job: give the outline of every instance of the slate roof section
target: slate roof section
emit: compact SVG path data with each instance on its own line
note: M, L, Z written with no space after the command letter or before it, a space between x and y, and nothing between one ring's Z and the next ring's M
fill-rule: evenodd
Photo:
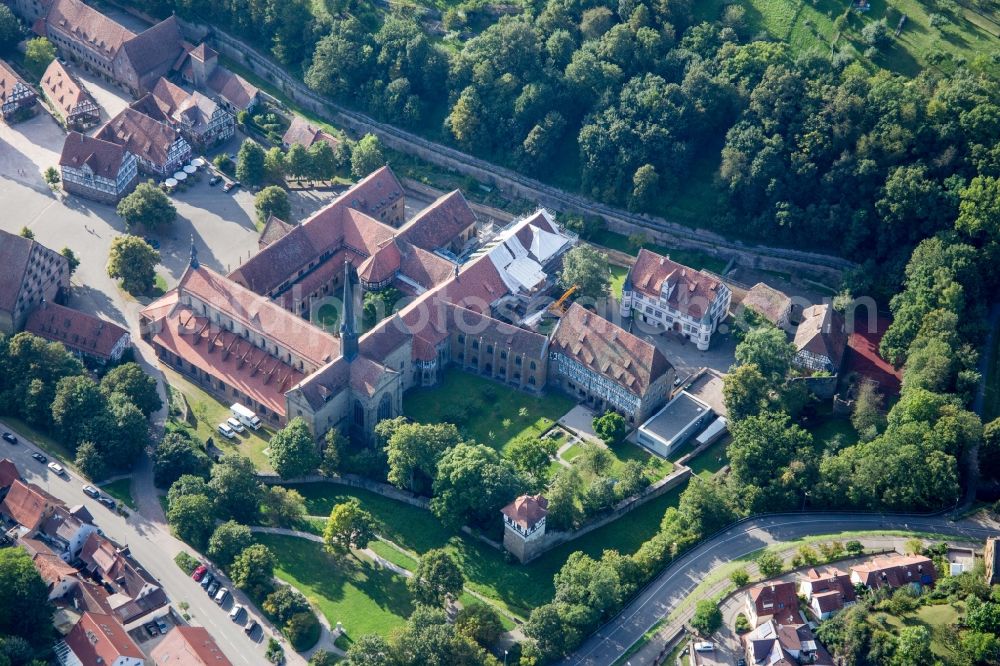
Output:
M502 514L516 524L526 530L534 528L547 514L548 501L544 496L540 495L521 495L501 510Z
M175 626L157 646L150 653L151 657L157 666L232 666L231 662L222 652L205 627Z
M644 248L639 251L638 256L627 277L627 282L632 285L633 289L647 296L659 299L665 282L674 287L667 303L670 307L698 321L708 316L711 306L719 295L721 282L718 278L703 271L697 271Z
M52 341L61 343L70 350L108 360L123 337L128 336L129 332L117 324L55 303L43 302L30 313L25 325L25 330L34 334Z
M643 396L649 387L672 367L656 346L635 336L602 317L589 312L577 303L573 303L554 329L551 339L551 350L565 355L593 371L608 378L635 395Z
M134 38L135 34L102 13L78 0L54 0L46 16L47 23L69 33L73 34L76 39L103 53L109 58L113 58L129 39Z

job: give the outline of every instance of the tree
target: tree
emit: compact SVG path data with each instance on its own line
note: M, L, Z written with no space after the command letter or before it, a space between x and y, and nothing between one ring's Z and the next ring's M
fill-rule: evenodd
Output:
M217 526L208 541L207 553L222 569L228 569L239 554L243 552L254 543L252 531L249 527L232 520L229 520Z
M77 448L74 463L86 477L92 480L101 480L107 478L109 472L103 456L98 447L93 442L87 441L83 441Z
M616 412L610 411L606 411L602 416L594 418L592 424L595 432L608 446L612 446L622 441L628 432L628 426L624 416Z
M457 613L455 619L455 627L457 631L469 637L483 647L488 649L495 645L503 631L502 619L496 609L489 605L479 602L473 602L464 605Z
M862 381L859 386L851 416L851 422L862 441L872 441L885 426L885 418L882 413L883 397L878 391L875 382L869 381Z
M768 406L769 400L769 386L768 381L761 373L759 367L753 363L736 366L723 379L723 396L730 420L734 422L757 414Z
M755 328L747 332L735 351L735 357L739 365L755 364L763 376L773 382L782 381L790 368L791 361L795 354L795 347L788 341L784 332L773 326L768 325Z
M308 175L313 179L320 180L328 180L334 177L338 168L337 163L337 157L334 148L326 141L316 141L309 149L308 155L309 169Z
M896 652L892 660L892 666L923 666L934 662L934 657L930 647L931 639L930 633L926 626L905 626L900 629Z
M74 274L80 263L79 259L70 247L64 247L60 253L67 261L70 277Z
M356 178L362 178L385 165L386 161L383 155L381 143L377 136L373 134L366 134L353 146L351 157L351 167L352 175Z
M27 552L20 548L8 548L0 550L0 594L5 601L0 606L0 635L9 636L18 636L26 640L38 650L48 649L54 637L52 618L53 608L48 600L47 586L39 574Z
M971 664L995 664L1000 657L1000 638L993 634L977 631L966 631L961 634L959 642L959 651Z
M580 491L582 484L579 472L574 468L560 470L550 487L546 495L549 501L547 520L547 526L555 530L568 530L573 528L582 518L581 508L577 505L577 497Z
M380 434L393 425L391 435L387 438L386 448L389 468L388 481L399 488L407 488L415 492L426 492L436 474L438 461L445 451L457 445L461 440L457 428L452 424L421 424L405 422L394 423L395 420L381 422L376 428L376 432Z
M164 227L174 221L176 217L176 209L164 192L152 180L138 184L134 190L119 201L116 211L125 221L128 229L141 225L147 229L154 230Z
M1000 417L985 425L979 449L979 468L982 475L987 478L995 478L1000 477Z
M614 462L614 457L607 448L591 441L583 444L580 456L583 467L596 476L602 476L610 469Z
M25 66L35 77L40 78L45 70L56 56L56 50L53 44L49 40L44 37L38 37L26 41L25 60L24 58Z
M319 468L320 473L326 476L331 477L340 473L341 467L347 455L348 443L347 439L341 435L339 431L335 428L330 428L324 436L324 445L322 455L322 459Z
M716 603L710 600L702 600L697 603L694 615L691 620L691 625L702 637L708 637L718 629L722 623L722 615Z
M269 443L268 457L271 464L281 478L286 479L302 477L316 470L320 463L320 458L315 441L305 421L300 416L291 420L286 427L281 429L273 435Z
M206 480L202 477L187 474L180 477L170 486L167 494L168 506L181 497L192 495L202 495L211 498L213 492L209 487Z
M955 222L956 229L973 238L1000 238L1000 179L990 176L976 176L960 194L959 214Z
M263 490L257 476L255 467L250 459L236 454L228 454L212 467L210 480L208 486L214 495L216 507L221 515L218 517L227 517L246 523L252 522L258 515Z
M766 579L774 577L780 574L784 565L782 559L777 555L769 551L765 551L758 556L756 560L757 565L762 577Z
M10 8L5 5L0 8L0 54L5 55L11 53L16 46L21 36L21 24Z
M50 165L43 173L43 178L50 187L54 189L56 185L58 185L61 179L59 171Z
M221 153L213 159L214 166L221 172L232 175L234 172L235 167L232 159L226 153Z
M376 634L366 634L351 644L347 651L347 659L345 663L349 666L396 666L396 661L393 655L392 648L384 638Z
M211 500L204 495L185 495L170 501L167 513L167 520L175 534L181 539L198 549L202 548L213 531L214 523L214 513Z
M647 210L651 206L656 195L659 182L659 177L654 166L650 164L645 164L636 170L633 179L633 188L630 194L628 204L630 210L635 211Z
M108 398L115 393L121 394L136 406L147 417L156 411L162 408L163 404L158 392L156 379L144 372L136 362L129 362L112 368L101 380L101 389Z
M265 151L264 167L266 179L272 182L280 183L284 180L286 167L285 156L280 147L275 146Z
M284 221L290 221L291 217L291 208L287 193L283 188L273 185L264 188L255 196L254 204L258 219L261 223L265 223L272 215Z
M301 651L311 648L315 643L316 638L320 633L319 621L314 613L310 610L293 615L282 627L282 631L294 650Z
M557 453L557 447L554 441L548 438L523 437L516 440L504 449L504 454L510 461L517 471L534 479L540 483L544 483L547 478L551 458Z
M114 238L111 244L107 266L107 273L110 278L121 278L124 289L132 293L147 293L153 288L155 280L155 266L160 260L160 254L141 238L133 235L125 234Z
M303 595L287 585L278 585L275 590L268 594L262 605L264 611L271 615L279 625L283 625L295 615L310 610L309 603Z
M865 42L871 46L878 47L884 46L890 41L890 37L888 27L884 18L879 20L873 21L866 24L861 32L862 37Z
M564 255L562 269L559 275L559 283L560 287L567 290L574 286L578 286L575 296L596 300L605 298L609 294L610 279L608 256L587 245L578 245Z
M485 526L495 520L500 509L525 489L524 481L518 475L510 461L502 458L497 451L487 446L461 443L444 452L439 462L433 486L434 497L431 501L431 511L446 525L458 527L468 522Z
M290 527L296 525L306 514L306 510L304 498L297 490L285 488L281 486L270 486L265 488L262 500L262 509L269 522L276 525Z
M295 143L289 149L285 157L286 169L287 173L297 179L301 179L309 175L311 169L310 156L306 148L299 143Z
M28 226L23 226L18 234L22 237L29 240L33 240L35 237L34 233Z
M259 596L261 590L266 590L271 586L276 559L272 552L265 544L254 544L246 548L235 557L229 570L230 576L234 585L243 590L251 591Z
M263 183L266 176L265 153L262 147L256 142L249 138L244 140L237 154L236 169L236 178L246 186L255 187Z
M845 544L845 548L846 552L852 556L858 556L864 552L864 548L863 544L859 541L855 540L850 540Z
M455 599L461 594L465 581L462 571L449 553L442 549L433 549L424 553L421 557L417 568L412 577L407 579L407 586L416 601L431 606L442 606L448 597Z
M550 603L534 608L531 612L528 621L524 626L524 631L527 636L535 641L541 660L550 661L563 655L575 640L574 631L566 625L560 616L558 604Z
M370 513L363 509L357 499L352 498L346 502L335 504L324 530L323 536L325 549L329 552L340 555L348 554L351 548L364 549L375 536L377 524L374 518Z
M59 380L52 405L52 416L58 436L69 446L74 449L83 440L88 439L96 443L110 436L107 403L96 382L84 375L76 375Z
M108 400L108 408L109 434L103 439L94 439L95 442L108 461L117 469L129 469L150 443L149 422L139 409L120 393L113 393ZM103 421L99 418L91 423Z
M174 431L166 434L156 448L153 456L154 474L154 483L161 488L168 488L179 478L184 475L193 475L207 478L211 462L208 457L186 431Z
M742 587L749 583L750 577L745 567L740 567L732 572L730 575L730 580L738 587Z
M777 509L790 506L801 500L815 473L815 466L804 462L809 459L812 442L812 435L797 425L793 425L787 414L770 412L761 413L735 422L731 425L732 440L728 448L732 477L735 482L746 487L742 497L747 508L756 511Z
M284 663L284 650L280 643L273 637L269 637L265 653L265 659L272 664L280 664Z

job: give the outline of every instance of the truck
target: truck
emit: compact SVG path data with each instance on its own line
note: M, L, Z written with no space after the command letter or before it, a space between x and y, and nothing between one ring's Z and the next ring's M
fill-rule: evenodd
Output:
M235 403L230 407L231 412L235 418L248 427L252 428L254 430L258 430L261 425L261 421L255 413L246 407L239 403Z

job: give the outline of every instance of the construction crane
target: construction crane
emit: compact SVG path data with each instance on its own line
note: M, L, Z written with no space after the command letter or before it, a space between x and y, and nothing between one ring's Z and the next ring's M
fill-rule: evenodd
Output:
M562 296L549 307L549 311L557 317L561 317L565 312L566 309L565 304L569 297L579 289L579 285L574 285L566 290Z

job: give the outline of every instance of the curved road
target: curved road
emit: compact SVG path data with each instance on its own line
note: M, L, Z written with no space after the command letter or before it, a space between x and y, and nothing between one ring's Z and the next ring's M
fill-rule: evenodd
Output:
M563 664L605 666L611 664L661 618L669 615L705 578L714 568L776 543L794 541L805 537L854 531L902 530L931 533L977 540L998 534L998 530L969 520L954 521L945 516L916 516L869 514L829 513L825 514L778 514L749 520L733 526L688 552L666 568L630 602L616 618L599 629L576 651L564 660Z

